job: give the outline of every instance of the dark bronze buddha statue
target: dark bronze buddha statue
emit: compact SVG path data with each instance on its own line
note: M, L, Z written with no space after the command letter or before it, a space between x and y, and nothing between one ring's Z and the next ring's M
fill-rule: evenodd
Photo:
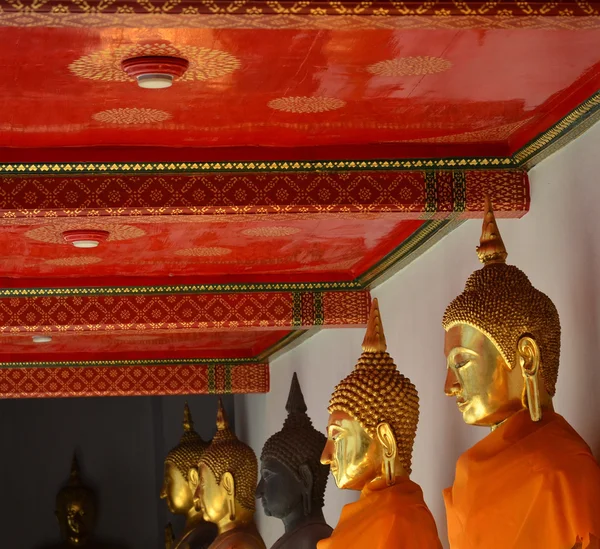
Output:
M310 418L306 413L307 409L296 373L294 373L286 407L288 414L282 429L267 440L262 451L260 463L260 479L256 492L257 498L261 499L265 514L283 520L285 533L270 549L315 549L318 541L331 535L332 529L325 521L322 510L329 467L320 463L320 457L326 442L326 436L314 428Z
M101 543L92 538L96 520L96 500L94 492L88 487L84 485L81 479L79 466L76 455L74 454L68 483L57 493L55 513L59 526L62 541L57 544L45 547L45 549L71 549L75 548L96 549L123 549L120 545Z

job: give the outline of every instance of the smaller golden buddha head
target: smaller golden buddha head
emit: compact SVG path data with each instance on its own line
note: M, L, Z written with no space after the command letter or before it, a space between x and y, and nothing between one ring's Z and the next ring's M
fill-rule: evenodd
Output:
M96 519L96 503L94 494L88 487L84 486L81 480L78 462L75 453L73 457L69 482L57 493L55 514L59 524L62 538L71 546L84 546L87 542L93 531Z
M353 371L336 386L328 408L330 415L327 433L327 442L321 458L322 463L329 464L338 488L361 490L372 480L385 476L388 485L394 484L397 476L410 474L413 443L415 438L419 413L418 396L415 386L397 370L393 360L388 353L377 301L373 299L367 330L362 346L363 352Z
M312 511L323 507L329 467L320 463L320 457L326 442L326 437L314 428L311 420L307 413L307 409L297 375L294 373L286 406L287 416L282 429L267 440L262 450L260 462L260 479L256 492L257 498L261 499L266 515L284 519L299 509L300 516L310 516Z
M184 407L183 427L184 431L179 443L170 451L165 459L163 484L160 495L161 499L166 499L170 512L177 514L187 514L194 509L193 495L195 488L189 474L191 468L196 467L201 457L209 444L203 440L193 428L193 421L187 402Z
M255 508L255 490L258 473L257 459L252 449L238 439L229 426L221 400L219 399L217 418L217 431L211 443L200 459L197 474L192 469L190 474L198 476L198 485L195 496L195 506L198 511L202 511L204 519L217 525L220 531L224 524L236 522L248 522L252 518Z
M533 420L540 420L542 408L551 406L551 398L555 391L558 373L560 349L560 323L557 311L551 300L533 286L526 275L516 267L506 263L507 252L497 227L490 199L486 198L486 211L480 245L476 250L484 267L470 275L463 292L448 307L443 318L443 326L446 331L445 350L447 360L446 395L455 397L465 423L493 427L524 408L528 408Z

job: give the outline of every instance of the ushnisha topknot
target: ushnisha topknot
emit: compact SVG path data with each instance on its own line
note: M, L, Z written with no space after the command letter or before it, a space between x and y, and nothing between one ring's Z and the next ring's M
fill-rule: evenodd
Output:
M486 197L482 234L477 253L484 267L471 275L467 281L463 292L446 308L442 323L446 331L459 324L470 325L485 334L494 344L510 368L517 367L516 356L518 340L525 335L533 337L539 347L541 356L540 371L547 393L555 395L560 353L560 322L558 313L553 303L545 294L534 288L526 275L517 267L506 264L507 252L499 232L490 200Z
M386 351L387 347L377 299L373 299L366 333L362 346L363 352L353 371L336 386L329 403L329 412L343 411L359 422L372 439L377 439L377 425L382 422L389 423L396 440L399 458L407 473L411 472L412 450L419 417L419 402L417 390L410 380L399 372L393 360Z
M203 440L193 427L193 421L189 407L186 401L184 408L183 425L184 431L179 443L170 451L165 459L165 463L173 463L183 476L186 481L188 480L188 473L191 468L197 466L199 461L209 444Z
M79 464L75 451L73 454L69 479L66 485L60 489L56 497L56 503L57 509L62 508L72 500L75 499L80 499L88 501L95 505L95 495L91 489L84 485L81 478Z
M324 494L330 467L320 463L320 457L327 440L325 435L314 428L311 420L307 413L307 408L297 376L294 372L286 406L287 416L282 429L267 440L262 450L261 459L273 459L285 465L300 480L300 466L305 464L309 467L313 477L312 504L322 507L324 503Z
M242 507L250 511L255 511L255 491L258 479L258 465L255 453L249 446L239 440L231 430L224 410L221 398L219 398L216 425L217 423L217 432L209 446L200 459L200 464L206 465L214 475L219 485L223 476L227 471L232 474L235 484L235 498Z

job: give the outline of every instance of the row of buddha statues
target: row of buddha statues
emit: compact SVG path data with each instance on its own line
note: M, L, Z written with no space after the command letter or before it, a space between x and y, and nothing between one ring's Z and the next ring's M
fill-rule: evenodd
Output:
M373 301L360 359L347 376L335 388L328 404L329 418L325 435L312 425L296 374L292 378L283 427L265 442L259 461L253 450L234 435L220 402L213 441L205 442L194 430L189 408L185 407L182 440L165 458L164 483L161 494L172 513L186 516L185 528L176 536L166 529L166 549L267 549L255 524L256 499L261 500L265 513L283 521L285 533L270 549L438 549L442 547L434 520L419 486L410 478L413 447L419 418L419 397L414 384L399 371L388 350L377 300ZM470 276L462 293L449 304L442 321L445 331L446 395L454 398L466 424L489 427L491 432L458 458L453 486L444 491L450 549L600 549L600 468L587 444L553 407L560 355L560 320L555 306L547 296L535 288L521 270L506 263L507 254L488 199L478 254L484 266ZM338 523L332 529L323 516L325 488L330 471L338 488L360 492L360 499L343 507Z

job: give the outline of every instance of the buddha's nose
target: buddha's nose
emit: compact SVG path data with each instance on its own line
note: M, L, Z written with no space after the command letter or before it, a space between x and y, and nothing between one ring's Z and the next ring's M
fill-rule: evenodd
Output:
M447 396L455 396L459 394L461 389L460 384L456 375L456 374L452 368L448 368L445 382L444 391Z
M163 485L160 492L160 499L166 499L167 495L166 491L166 487L167 486Z
M328 440L323 451L321 456L320 461L323 465L327 465L331 464L332 458L332 442Z
M255 494L256 499L260 499L263 497L264 489L264 479L261 478L258 484L256 489Z

